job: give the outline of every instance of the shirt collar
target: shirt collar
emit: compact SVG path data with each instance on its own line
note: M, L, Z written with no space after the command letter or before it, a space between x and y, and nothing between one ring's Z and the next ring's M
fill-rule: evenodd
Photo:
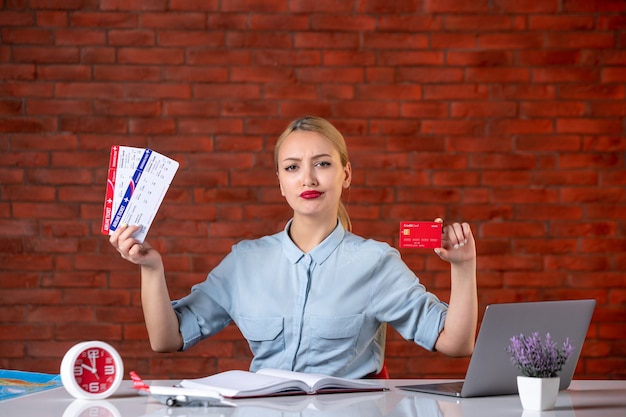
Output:
M334 230L317 246L311 251L309 253L313 261L318 264L322 264L334 251L339 245L343 239L346 233L344 228L339 220ZM293 217L286 225L281 235L283 249L288 259L295 264L307 254L299 249L291 239L288 232L293 221Z

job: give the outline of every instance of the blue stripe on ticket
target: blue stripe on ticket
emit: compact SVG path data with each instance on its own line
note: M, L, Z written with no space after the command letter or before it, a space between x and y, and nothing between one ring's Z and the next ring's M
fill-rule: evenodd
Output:
M152 153L151 149L146 148L129 184L122 200L118 208L114 218L110 226L110 230L115 231L119 225L136 187L138 183Z

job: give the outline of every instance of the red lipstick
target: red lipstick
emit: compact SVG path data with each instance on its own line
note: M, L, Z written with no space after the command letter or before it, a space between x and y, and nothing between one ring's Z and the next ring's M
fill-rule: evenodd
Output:
M322 193L318 191L312 190L307 190L309 191L305 191L300 194L300 197L304 199L313 199L317 198L322 195Z

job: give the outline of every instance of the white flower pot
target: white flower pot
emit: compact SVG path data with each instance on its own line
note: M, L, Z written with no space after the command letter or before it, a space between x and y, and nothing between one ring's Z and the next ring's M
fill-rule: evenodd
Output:
M527 410L549 410L554 408L559 391L560 377L548 378L543 378L518 376L517 381L518 391L523 408Z

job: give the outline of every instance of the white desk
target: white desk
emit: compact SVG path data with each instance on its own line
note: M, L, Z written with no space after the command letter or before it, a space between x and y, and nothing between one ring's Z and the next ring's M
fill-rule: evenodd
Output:
M554 410L543 412L531 412L522 410L518 395L462 399L409 392L395 389L396 385L432 382L425 380L386 380L386 384L391 390L384 393L354 394L331 394L315 396L275 397L261 406L257 400L238 400L238 408L167 407L151 397L137 395L131 387L130 381L124 381L117 393L106 400L93 401L73 400L63 387L0 402L0 416L7 417L166 417L310 417L324 416L343 417L496 417L626 417L626 381L573 381L569 389L560 393Z

